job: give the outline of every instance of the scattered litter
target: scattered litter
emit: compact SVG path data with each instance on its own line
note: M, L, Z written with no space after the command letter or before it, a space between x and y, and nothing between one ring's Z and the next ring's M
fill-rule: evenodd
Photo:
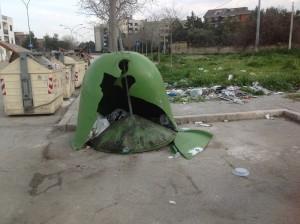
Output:
M174 96L172 97L177 96L183 96L184 95L184 91L180 89L173 89L169 91L167 91L167 94L170 96Z
M233 174L233 175L241 177L245 177L249 176L250 173L247 169L243 168L235 168L235 170L234 168L232 172Z
M122 153L127 154L131 151L130 150L128 147L124 147L122 150Z
M170 199L169 204L176 205L176 202L171 200Z
M224 86L218 85L210 87L186 88L174 88L175 82L174 85L168 85L173 88L166 91L170 101L177 103L182 103L184 104L192 102L200 102L206 100L217 100L217 99L226 101L238 104L243 104L248 103L250 99L258 97L255 95L268 95L272 93L272 92L265 88L260 86L258 82L254 82L251 86L245 86L241 87L237 86ZM180 86L187 86L187 81L184 79L178 82L182 82ZM234 79L234 75L229 73L228 78L229 81ZM282 92L275 92L276 95L282 94Z
M203 89L201 88L194 88L196 89L191 89L190 92L190 96L193 97L197 97L202 96L203 92Z
M197 147L195 148L194 148L188 151L188 153L192 155L193 156L194 156L203 151L204 149L205 148Z
M229 74L228 79L229 81L232 80L234 76L231 74Z
M196 127L197 126L206 127L210 127L213 125L204 123L201 121L199 122L195 122Z
M199 71L203 71L204 69L205 68L200 68L202 67L198 68Z
M224 120L225 123L230 122L228 120Z
M276 95L281 95L285 93L283 92L276 92L272 94Z
M175 159L180 157L180 153L178 152L177 151L174 155L167 157L170 159Z
M190 130L190 128L186 128L185 127L178 129L181 131L186 131Z
M266 114L265 117L266 119L270 120L274 120L274 116L273 118L270 114Z
M249 87L254 91L258 92L260 91L264 93L262 94L268 95L272 92L270 91L265 88L261 86L260 86L259 82L253 82L252 87Z
M240 70L240 72L246 73L248 71L246 70Z
M204 70L204 74L205 73L209 72L209 70Z

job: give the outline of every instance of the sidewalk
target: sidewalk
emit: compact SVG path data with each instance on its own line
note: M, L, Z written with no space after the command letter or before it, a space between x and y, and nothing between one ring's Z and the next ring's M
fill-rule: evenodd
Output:
M258 98L252 99L247 103L242 105L229 102L225 101L210 101L197 103L183 104L171 104L172 110L175 117L188 116L203 115L220 114L237 113L241 112L266 111L267 114L269 111L273 111L275 116L278 109L285 109L297 112L300 112L300 102L296 102L292 100L286 98L282 95L272 95L270 96L263 96ZM77 98L70 107L57 126L59 129L72 131L76 129L77 117L78 110L80 97ZM263 113L260 114L264 117Z

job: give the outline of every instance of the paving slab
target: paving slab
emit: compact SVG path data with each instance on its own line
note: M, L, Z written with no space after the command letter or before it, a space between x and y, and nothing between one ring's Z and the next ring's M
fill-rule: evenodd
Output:
M260 120L214 123L212 127L204 129L213 133L214 138L205 151L189 161L182 158L170 159L170 150L166 148L158 151L132 155L120 155L97 152L89 148L79 151L73 151L68 144L73 133L52 132L47 139L33 137L47 131L41 128L29 133L26 127L20 129L15 134L13 143L7 140L0 153L0 191L5 193L0 195L0 211L1 223L25 223L38 224L42 223L53 224L59 223L72 224L130 224L134 223L145 224L190 224L201 223L244 224L261 223L284 224L300 224L300 163L300 124L276 118L273 120ZM234 176L231 170L236 167L242 167L250 170L250 175L246 178ZM0 137L1 142L11 134L4 128ZM22 142L30 137L32 145ZM180 127L195 127L191 124Z

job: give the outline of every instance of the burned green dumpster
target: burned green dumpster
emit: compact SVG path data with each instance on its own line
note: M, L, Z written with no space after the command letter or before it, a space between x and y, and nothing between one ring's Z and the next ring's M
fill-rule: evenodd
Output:
M131 52L118 52L103 55L90 66L85 76L81 92L76 134L72 142L73 149L81 149L85 144L89 144L95 149L100 151L127 154L155 150L170 145L175 152L181 152L186 158L190 158L190 155L194 155L197 150L191 151L196 148L204 148L213 136L209 133L200 131L195 131L191 133L189 131L179 132L172 114L161 75L155 65L147 58L137 53ZM190 135L189 144L185 142Z

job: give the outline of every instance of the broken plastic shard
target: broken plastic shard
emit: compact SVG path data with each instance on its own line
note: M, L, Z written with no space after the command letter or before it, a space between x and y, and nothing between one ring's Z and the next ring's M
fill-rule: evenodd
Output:
M210 127L213 125L204 123L201 121L199 122L195 122L195 125L198 126L206 127Z
M192 155L193 156L194 156L203 151L204 149L205 148L197 147L195 148L194 148L190 150L189 151L188 153Z
M169 203L170 204L176 205L176 202L172 200L170 200Z
M97 115L97 118L95 122L89 135L89 139L92 139L97 137L98 136L110 125L107 119L100 115Z
M234 175L242 177L247 177L250 173L247 169L243 168L235 168L232 172Z

